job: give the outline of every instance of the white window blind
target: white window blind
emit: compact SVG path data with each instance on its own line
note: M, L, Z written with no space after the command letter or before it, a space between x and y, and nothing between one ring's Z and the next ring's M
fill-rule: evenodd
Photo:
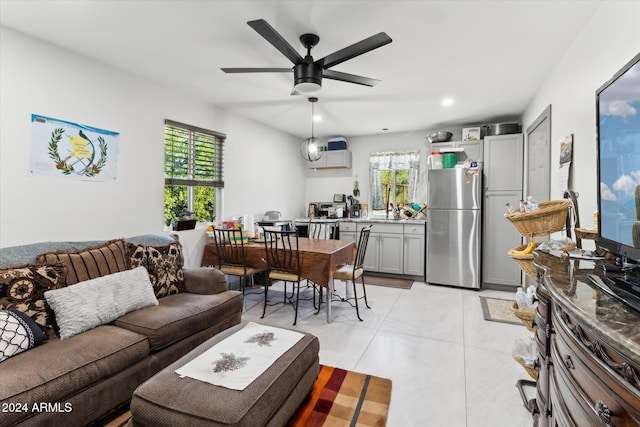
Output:
M223 146L227 135L168 120L165 120L165 185L203 187L224 187L223 174Z

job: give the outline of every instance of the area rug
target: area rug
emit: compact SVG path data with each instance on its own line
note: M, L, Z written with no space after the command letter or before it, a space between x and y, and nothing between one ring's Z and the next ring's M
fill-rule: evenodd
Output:
M392 382L388 379L327 366L321 365L320 372L310 396L300 407L289 422L287 427L340 426L385 426L387 420L391 394Z
M292 427L355 426L372 426L381 427L386 425L391 395L392 381L388 379L333 367L320 365L320 372L309 397L303 402L289 422L287 426ZM125 427L132 414L127 410L99 424L108 427Z
M521 325L523 324L510 309L514 301L496 298L479 296L482 308L484 320L491 321Z
M364 277L365 284L370 285L383 286L397 288L406 289L410 289L415 281L408 279L393 278L380 276L366 275Z

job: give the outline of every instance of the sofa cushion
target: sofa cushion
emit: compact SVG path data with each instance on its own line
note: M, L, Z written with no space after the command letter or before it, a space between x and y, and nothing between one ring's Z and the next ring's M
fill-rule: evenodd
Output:
M0 309L7 309L13 307L31 317L38 326L50 337L54 337L55 333L53 328L54 322L53 313L48 309L44 295L46 291L64 286L65 282L66 268L63 264L58 263L51 265L24 265L0 270Z
M152 351L158 350L191 335L206 329L215 324L237 314L240 305L234 300L243 298L239 291L228 291L220 294L208 295L198 295L185 292L165 297L159 299L159 305L131 312L115 321L115 325L138 333L148 337L150 345Z
M78 251L73 252L65 251L59 251L41 254L36 257L36 262L41 263L46 263L63 262L67 267L66 285L71 285L83 281L126 270L128 266L126 259L124 243L123 239L117 239L95 246Z
M0 362L1 362L15 355L25 351L47 340L47 336L30 317L14 308L6 310L0 310Z
M106 324L63 341L57 338L51 339L46 343L0 363L0 376L2 383L0 390L0 402L24 402L30 405L40 402L64 402L71 396L102 380L112 376L146 357L149 351L148 342L144 336Z
M152 284L157 297L163 297L169 295L176 294L185 290L183 273L184 259L180 242L174 242L170 244L162 246L138 245L127 243L126 247L129 264L131 268L142 266L147 269Z
M65 339L100 325L109 323L132 311L158 304L146 268L138 267L134 269L107 275L78 283L72 286L45 292L45 297L48 303L54 311L61 339Z

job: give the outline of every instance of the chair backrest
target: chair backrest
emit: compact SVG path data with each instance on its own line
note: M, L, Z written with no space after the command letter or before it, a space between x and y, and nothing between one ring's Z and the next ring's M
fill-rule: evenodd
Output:
M301 267L298 240L298 231L277 231L265 229L265 238L264 240L266 252L266 260L269 269L284 272L300 275Z
M325 240L334 239L336 234L335 231L335 224L327 223L322 223L310 222L309 225L309 238L316 239L320 239Z
M356 257L354 263L354 270L362 268L364 261L367 246L371 230L371 226L363 227L361 231L357 249Z
M214 229L214 238L216 247L218 262L218 268L224 265L229 266L241 266L246 268L246 261L244 243L242 236L242 230L236 229L232 229L228 230L224 229Z

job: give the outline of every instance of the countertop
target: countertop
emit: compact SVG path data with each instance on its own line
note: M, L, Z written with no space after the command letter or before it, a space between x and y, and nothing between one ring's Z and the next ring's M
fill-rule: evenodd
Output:
M552 255L536 251L535 266L545 269L544 283L552 296L552 300L559 305L569 314L589 326L591 332L612 348L624 354L635 363L640 364L640 313L628 307L598 290L588 279L588 274L603 274L602 269L596 268L594 262L574 259L568 260L562 260Z
M427 220L425 219L396 219L374 218L343 218L339 220L342 222L371 223L387 223L392 224L396 223L403 224L409 223L420 224L426 224Z

